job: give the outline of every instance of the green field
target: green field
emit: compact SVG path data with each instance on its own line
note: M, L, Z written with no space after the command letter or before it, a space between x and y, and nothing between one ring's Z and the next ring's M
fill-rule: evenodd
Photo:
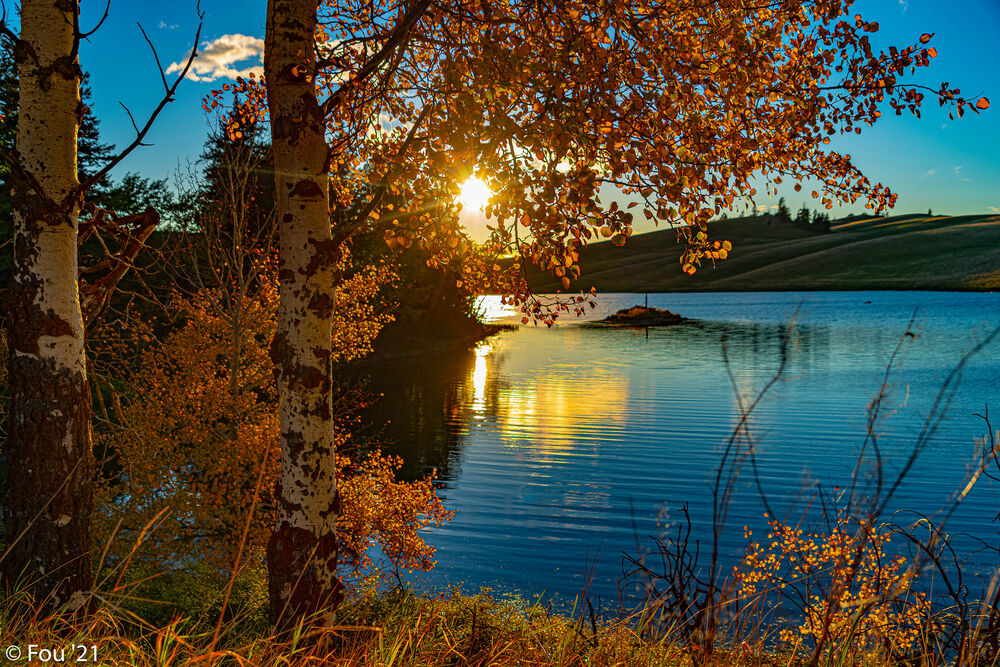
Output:
M693 277L682 273L679 262L680 248L671 229L633 236L623 248L607 242L594 243L581 254L582 276L573 289L588 289L592 286L603 292L870 290L991 290L1000 289L1000 215L930 216L920 214L833 222L830 232L824 233L787 226L772 226L757 218L715 222L708 227L711 240L731 240L733 247L727 260L704 264ZM534 292L553 292L562 286L549 275L536 271L528 277Z

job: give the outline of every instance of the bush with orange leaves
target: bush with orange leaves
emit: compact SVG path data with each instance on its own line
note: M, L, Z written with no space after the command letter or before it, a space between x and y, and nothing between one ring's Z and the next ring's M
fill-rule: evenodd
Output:
M795 600L801 623L796 627L782 627L778 639L791 648L805 647L820 655L844 653L855 658L902 657L918 648L922 633L928 628L931 606L926 594L910 589L917 572L907 566L907 558L887 553L893 531L886 525L874 525L866 519L855 517L840 507L827 530L811 532L770 519L766 544L751 541L743 561L735 570L744 609L772 609L779 599ZM746 539L752 540L752 533L744 528Z
M278 295L274 281L267 280L240 301L237 312L209 289L191 296L174 295L171 306L184 323L158 343L147 326L137 325L135 335L148 348L131 372L128 391L116 415L117 428L99 437L100 444L116 454L119 473L101 483L98 523L107 539L116 534L114 543L127 547L140 535L146 541L138 555L157 568L185 567L195 561L207 562L223 575L240 556L242 534L248 525L245 552L258 555L268 538L273 524L272 490L280 466L275 384L267 349L274 332ZM371 579L376 565L368 555L370 545L377 546L397 568L428 570L434 566L433 549L422 540L420 529L450 520L453 513L444 509L431 476L414 482L396 481L400 460L375 452L365 457L337 456L342 513L337 532L355 575ZM346 361L366 354L379 331L391 318L378 296L379 288L394 277L382 267L372 266L345 280L338 293L333 342L334 361ZM346 391L335 402L344 427L336 438L339 449L349 445L348 423L363 401L358 392Z
M359 460L356 467L352 458L338 455L336 466L341 475L338 485L342 506L338 527L341 551L352 560L355 576L361 576L361 586L376 586L391 573L399 580L400 569L428 571L434 567L435 548L421 538L419 532L423 528L440 525L451 520L456 511L444 508L432 477L404 483L396 480L396 473L403 464L401 457L375 453ZM371 545L376 545L392 566L391 572L383 572L370 552Z

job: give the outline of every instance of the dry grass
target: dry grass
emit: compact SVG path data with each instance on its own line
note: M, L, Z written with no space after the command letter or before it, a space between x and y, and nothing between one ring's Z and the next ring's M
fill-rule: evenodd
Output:
M41 617L19 595L8 598L0 614L0 641L5 646L20 646L26 657L30 647L59 650L69 647L66 660L75 655L97 656L97 664L150 666L209 665L592 665L663 665L683 662L684 652L664 639L644 639L628 619L606 622L576 620L515 599L500 599L486 593L473 596L454 594L432 599L420 597L404 591L358 597L342 606L335 627L307 632L301 629L281 638L265 630L248 634L242 625L247 617L238 615L226 621L217 639L208 623L180 615L162 626L152 626L128 611L126 606L103 604L88 618L57 614ZM18 664L43 664L43 660L28 661L23 658Z
M154 626L133 613L135 598L105 599L89 617L54 614L40 617L23 596L10 596L0 609L0 644L22 648L21 660L7 660L12 664L52 664L38 658L37 649L67 649L65 663L82 654L89 664L170 667L185 665L316 665L403 666L487 665L590 666L728 665L744 667L801 665L809 662L810 653L806 645L775 645L776 627L760 627L761 609L747 609L757 626L734 620L712 655L705 657L695 640L669 628L653 632L643 611L604 620L586 614L560 614L516 598L501 598L487 591L471 596L454 592L434 598L422 597L403 590L358 596L341 606L335 627L309 631L300 628L286 636L277 636L254 621L255 609L228 614L217 637L212 618L176 615L170 621ZM918 650L904 658L834 647L816 664L833 665L945 664L939 657ZM974 659L956 662L963 665L995 665L996 657L982 653ZM36 660L25 660L30 645L36 647ZM932 631L932 618L923 630Z

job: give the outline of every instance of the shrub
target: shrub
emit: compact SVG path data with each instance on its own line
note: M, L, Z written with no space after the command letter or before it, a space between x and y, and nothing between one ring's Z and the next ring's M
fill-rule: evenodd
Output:
M205 562L222 578L245 553L258 554L268 539L273 521L272 489L280 467L275 385L267 350L275 328L277 290L273 281L265 281L256 292L242 298L238 312L217 305L232 302L207 289L192 296L175 295L171 303L182 324L145 352L131 370L130 386L117 416L118 426L100 437L100 444L116 454L118 471L101 482L99 526L106 540L116 533L115 543L127 545L142 535L147 540L137 557L167 571ZM373 544L389 558L394 568L431 569L434 550L422 540L420 529L450 520L452 513L444 509L431 477L408 483L395 480L400 460L374 452L367 457L338 455L342 512L339 530L342 549L357 577L372 578L375 564L368 553ZM339 292L333 351L337 362L365 354L389 316L379 310L374 294L388 277L373 267L346 280ZM363 402L358 392L342 392L336 406L345 426L338 434L338 449L347 449L350 437L347 423ZM119 548L111 553L112 561L125 557ZM136 336L150 338L147 331L137 325Z
M824 654L846 652L858 659L872 658L877 655L905 656L918 647L921 632L930 613L930 603L925 593L910 590L916 575L903 556L887 555L892 531L888 525L872 526L867 519L852 516L843 508L839 508L829 528L811 532L770 519L766 543L751 542L737 573L744 607L753 607L769 597L774 604L778 599L797 600L802 620L797 626L785 625L778 630L779 641L787 645L821 645ZM747 539L753 539L750 531L745 529Z

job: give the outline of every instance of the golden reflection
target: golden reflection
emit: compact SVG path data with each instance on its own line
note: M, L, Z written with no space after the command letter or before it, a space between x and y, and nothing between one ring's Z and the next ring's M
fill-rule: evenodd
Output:
M562 382L560 378L554 377L549 381L536 382L519 389L510 389L502 395L499 415L508 446L530 450L533 454L542 458L588 453L599 444L593 437L593 432L599 430L606 432L609 426L625 426L627 416L628 382L622 377L591 377L581 384L576 382Z
M484 295L476 298L475 307L477 312L482 320L489 323L508 322L520 322L521 313L515 304L504 304L501 297L497 295Z
M587 372L579 366L551 365L539 376L532 373L530 378L520 377L514 369L507 369L512 375L500 372L505 357L490 343L482 343L475 350L475 357L467 385L466 404L474 415L495 425L505 446L528 458L544 461L574 455L590 455L607 440L609 428L620 427L623 440L627 431L627 404L629 397L627 378L610 371ZM589 377L578 377L583 370Z
M487 365L487 357L490 353L493 347L488 343L480 343L475 350L476 359L472 376L473 398L472 408L475 413L482 414L485 409L485 401L488 370Z

